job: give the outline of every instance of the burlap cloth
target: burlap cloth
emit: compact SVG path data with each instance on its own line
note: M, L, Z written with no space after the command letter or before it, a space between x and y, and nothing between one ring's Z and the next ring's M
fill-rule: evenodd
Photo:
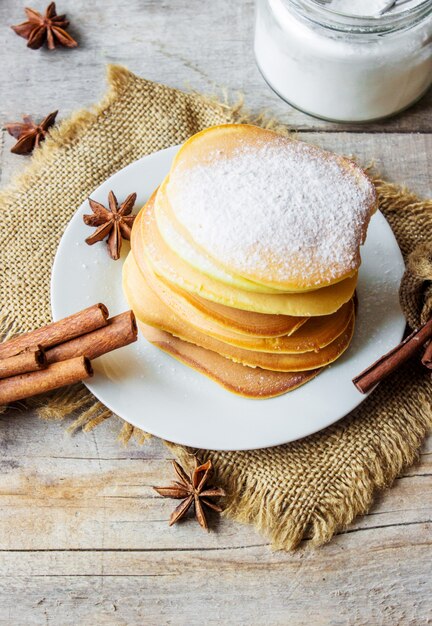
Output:
M138 78L121 67L110 67L109 72L109 93L95 109L78 113L62 123L34 156L25 172L0 194L0 250L2 323L4 334L31 329L50 321L50 270L61 234L76 209L95 187L116 171L142 156L181 142L204 127L239 120L240 110L193 94L187 94ZM413 462L432 419L430 374L422 370L416 358L386 381L352 414L326 430L301 441L265 450L245 452L205 452L214 462L219 483L227 489L226 514L238 520L252 523L268 536L275 547L291 549L307 536L316 544L324 542L370 507L375 491L388 486L402 469ZM420 200L408 192L376 179L381 209L391 224L405 258L410 255L401 298L409 323L414 326L432 310L432 202ZM42 417L58 419L74 414L74 426L89 430L112 415L80 385L64 393L36 399L34 403ZM120 436L126 441L134 434L141 442L147 435L125 423ZM192 451L174 445L174 452L181 457L188 457Z

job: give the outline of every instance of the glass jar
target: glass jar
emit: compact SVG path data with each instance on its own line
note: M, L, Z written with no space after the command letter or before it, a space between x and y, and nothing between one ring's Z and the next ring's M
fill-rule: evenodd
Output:
M408 107L425 93L432 83L432 0L424 0L409 8L375 17L350 16L333 11L314 0L257 0L255 35L255 55L258 66L269 85L291 105L311 115L332 121L355 122L375 120L393 115Z

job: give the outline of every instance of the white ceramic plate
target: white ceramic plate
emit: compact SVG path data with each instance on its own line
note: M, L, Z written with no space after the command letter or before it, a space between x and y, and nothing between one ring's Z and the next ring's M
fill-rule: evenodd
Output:
M87 385L94 395L114 412L132 424L167 440L200 448L234 450L268 447L295 440L315 432L339 420L362 402L364 398L355 388L351 381L353 377L401 340L405 324L398 302L398 289L404 266L401 254L392 232L384 217L378 213L372 219L362 257L358 288L359 307L354 340L346 353L315 379L299 389L280 397L267 400L251 400L236 396L139 338L137 343L94 360L95 375ZM105 242L89 247L83 240L93 231L83 224L82 215L90 212L86 200L71 220L60 242L52 272L52 310L55 321L96 302L105 302L112 315L129 308L122 292L121 281L122 265L129 248L128 242L123 245L122 259L116 262L109 258ZM141 207L168 172L177 146L145 157L116 173L90 195L105 205L109 190L113 190L120 201L133 191L138 193L136 206Z

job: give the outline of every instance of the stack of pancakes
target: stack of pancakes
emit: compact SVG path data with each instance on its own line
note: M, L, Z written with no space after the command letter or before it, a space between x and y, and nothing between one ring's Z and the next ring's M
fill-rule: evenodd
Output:
M137 216L132 232L130 253L124 265L123 284L129 302L136 315L142 332L149 341L234 392L251 398L267 398L292 390L316 376L322 368L336 360L348 347L354 331L354 296L360 259L359 248L364 241L369 220L376 207L376 195L372 183L363 171L351 161L309 145L251 125L225 125L207 129L189 139L178 152L168 175Z

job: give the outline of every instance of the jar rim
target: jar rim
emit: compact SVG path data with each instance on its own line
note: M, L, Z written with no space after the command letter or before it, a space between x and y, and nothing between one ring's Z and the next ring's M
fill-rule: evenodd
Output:
M432 0L423 0L414 5L393 13L388 13L378 16L362 16L343 13L330 8L316 0L282 0L283 4L295 10L304 18L318 25L332 30L354 34L367 34L371 33L382 34L396 32L410 28L432 16Z

